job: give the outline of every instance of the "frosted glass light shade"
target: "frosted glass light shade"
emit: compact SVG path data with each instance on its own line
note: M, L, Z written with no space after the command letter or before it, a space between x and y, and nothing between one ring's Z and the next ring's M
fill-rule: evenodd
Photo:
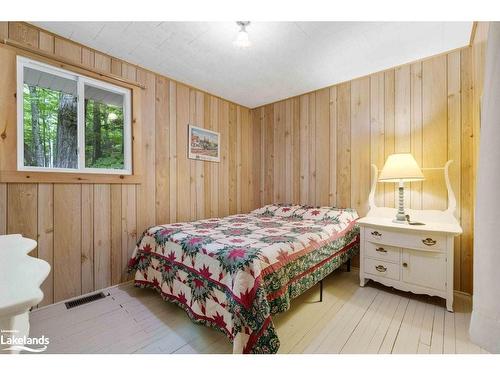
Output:
M413 156L409 153L398 153L389 155L379 176L379 181L384 182L416 181L423 180L424 178L421 170Z
M251 43L250 42L249 37L247 32L243 27L238 33L236 40L233 43L236 47L241 48L245 48L249 47Z

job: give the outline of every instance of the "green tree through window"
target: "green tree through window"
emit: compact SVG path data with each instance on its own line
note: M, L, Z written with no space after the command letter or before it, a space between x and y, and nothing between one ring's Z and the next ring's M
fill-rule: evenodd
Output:
M23 95L24 125L24 158L26 166L57 168L77 168L77 98L71 94L32 85L24 84Z
M22 99L22 122L18 125L21 131L23 146L20 166L48 169L59 168L66 170L89 171L107 170L113 173L129 172L131 156L130 115L130 91L119 87L61 70L57 70L43 64L21 58L22 75L17 79L22 79L22 93L18 93ZM78 93L82 94L82 100L79 104Z

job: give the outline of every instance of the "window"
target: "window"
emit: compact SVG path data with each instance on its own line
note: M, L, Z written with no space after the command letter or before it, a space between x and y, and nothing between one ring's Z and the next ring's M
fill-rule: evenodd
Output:
M17 70L18 139L18 170L61 172L131 174L131 119L130 90L57 68L22 57L18 57Z

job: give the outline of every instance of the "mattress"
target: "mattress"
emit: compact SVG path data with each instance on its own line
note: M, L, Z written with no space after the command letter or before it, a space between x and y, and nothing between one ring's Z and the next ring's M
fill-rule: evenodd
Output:
M276 353L279 347L279 341L271 315L288 310L290 301L314 285L353 256L359 251L359 229L356 224L357 212L352 209L282 205L268 205L248 213L190 222L153 226L146 230L139 241L129 263L129 272L135 272L135 286L153 288L159 292L164 299L172 302L184 309L193 321L216 328L224 333L233 343L233 353Z

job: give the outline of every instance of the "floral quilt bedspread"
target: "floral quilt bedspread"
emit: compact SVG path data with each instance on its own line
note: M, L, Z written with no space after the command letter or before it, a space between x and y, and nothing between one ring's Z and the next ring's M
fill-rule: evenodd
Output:
M359 248L359 230L356 224L357 214L355 210L326 207L314 208L303 206L269 205L246 214L182 223L154 226L145 231L137 246L129 263L129 271L135 271L135 286L154 288L166 299L182 307L195 322L215 327L225 333L233 343L233 353L276 353L279 347L279 341L270 315L289 309L291 300L318 282L355 254Z

